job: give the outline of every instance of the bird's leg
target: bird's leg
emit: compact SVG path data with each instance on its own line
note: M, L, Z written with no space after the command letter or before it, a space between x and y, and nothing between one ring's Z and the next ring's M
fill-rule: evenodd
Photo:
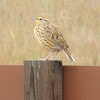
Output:
M39 59L42 60L48 60L49 56L51 56L52 52L45 58L43 59Z
M53 60L58 53L60 51L57 51L53 57L50 59Z
M51 56L52 52L45 58L44 59L46 60Z

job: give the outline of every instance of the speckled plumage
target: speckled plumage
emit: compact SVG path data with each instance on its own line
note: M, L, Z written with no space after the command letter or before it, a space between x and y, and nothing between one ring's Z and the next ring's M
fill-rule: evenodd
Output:
M65 41L62 35L62 34L57 27L58 26L56 26L48 21L48 19L44 17L37 17L36 19L35 17L36 25L34 29L34 33L37 39L41 45L47 49L52 52L56 52L63 51L66 55L71 61L75 61L73 57L71 55L68 49L69 49L69 47L66 41L66 39Z

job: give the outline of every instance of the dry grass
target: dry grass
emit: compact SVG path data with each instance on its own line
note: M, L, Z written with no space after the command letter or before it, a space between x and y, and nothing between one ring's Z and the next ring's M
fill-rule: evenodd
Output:
M71 50L72 54L76 60L76 62L75 63L71 63L66 57L63 53L59 53L56 59L59 59L63 61L63 64L76 65L100 65L100 4L99 0L0 0L0 64L23 64L24 59L37 59L44 58L49 52L47 51L38 44L38 42L35 37L33 31L34 25L35 27L35 22L29 19L30 17L37 16L43 16L47 17L50 21L51 22L56 24L59 28L63 34L66 40L67 40Z

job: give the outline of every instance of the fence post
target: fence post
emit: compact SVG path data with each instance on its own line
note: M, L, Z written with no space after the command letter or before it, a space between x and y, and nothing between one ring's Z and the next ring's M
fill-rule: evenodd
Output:
M24 100L62 100L62 62L60 61L44 61L39 60L35 61L25 61L24 64Z

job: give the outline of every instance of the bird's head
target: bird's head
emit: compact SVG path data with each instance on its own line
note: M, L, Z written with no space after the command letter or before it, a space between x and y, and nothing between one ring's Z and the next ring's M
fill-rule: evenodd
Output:
M45 17L33 17L35 18L30 18L36 21L36 25L40 25L47 24L48 23L48 19Z

